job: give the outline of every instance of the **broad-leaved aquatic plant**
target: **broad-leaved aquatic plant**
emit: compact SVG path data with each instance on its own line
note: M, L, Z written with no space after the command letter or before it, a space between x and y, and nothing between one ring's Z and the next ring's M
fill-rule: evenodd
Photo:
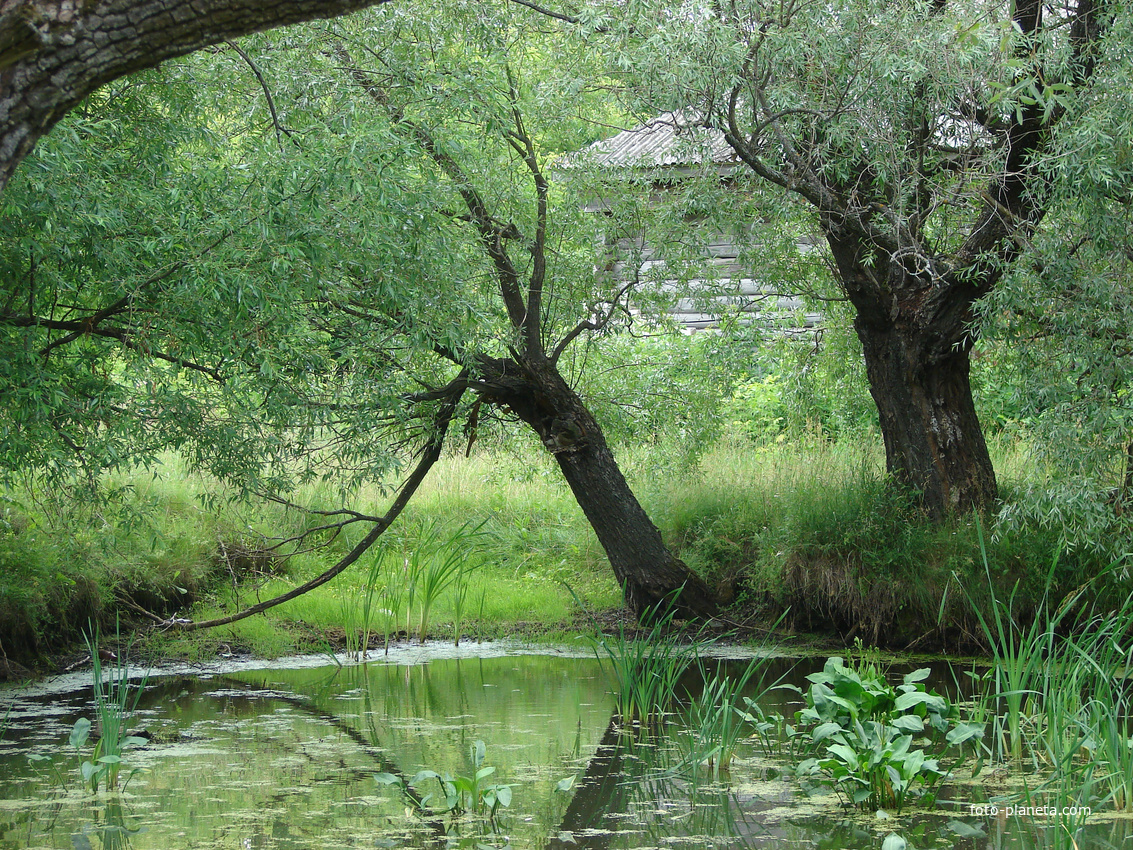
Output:
M500 809L510 806L512 795L511 785L485 784L484 780L496 771L494 766L485 765L486 745L482 740L477 740L470 748L471 776L442 773L428 769L420 771L407 782L403 777L388 773L378 773L374 777L379 784L398 787L414 810L422 814L438 811L456 816L472 813L476 815L486 816L490 824L495 827ZM420 786L435 780L440 790L439 795L431 793L412 793L411 789L421 792Z
M829 785L855 805L865 809L892 808L899 812L911 795L921 792L930 794L938 782L948 774L937 758L946 745L959 745L982 736L983 725L956 721L957 710L941 695L927 689L923 683L931 671L925 667L907 674L895 688L877 670L858 671L846 666L843 658L835 657L827 660L823 670L807 677L811 684L805 695L807 706L795 715L800 734L809 734L811 745L824 750L822 755L804 760L796 769L801 778L814 777ZM932 732L943 737L932 756L920 744L931 741Z

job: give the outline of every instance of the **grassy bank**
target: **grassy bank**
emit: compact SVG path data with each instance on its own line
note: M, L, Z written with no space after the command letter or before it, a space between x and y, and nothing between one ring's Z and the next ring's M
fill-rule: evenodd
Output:
M672 546L737 606L733 616L789 610L790 627L896 646L970 648L980 630L968 598L987 600L988 586L980 560L979 526L971 517L933 526L885 486L880 453L853 443L816 440L754 447L749 441L722 442L691 467L669 462L670 452L640 448L619 453L631 482ZM255 618L194 637L154 636L154 648L178 655L213 655L221 644L272 654L385 640L406 632L444 638L558 631L577 626L580 603L591 613L617 608L620 596L600 547L548 455L497 452L445 459L379 546L331 584ZM321 522L319 518L277 505L244 506L217 498L215 487L169 461L155 472L106 481L115 498L77 508L67 495L17 488L6 493L0 539L0 641L8 657L33 660L64 648L91 619L111 625L117 615L144 620L141 608L164 617L180 611L201 619L270 597L325 570L365 532L351 525L335 539L309 540L288 559L270 547ZM1022 617L1036 609L1053 566L1051 595L1057 599L1104 566L1104 557L1085 550L1063 551L1057 527L986 528L990 573L1002 595L1014 590ZM1006 498L1025 481L1022 447L1007 443L997 448L997 466ZM329 487L311 487L295 501L327 509L340 506ZM355 495L350 507L380 513L387 499L378 487ZM443 567L453 550L458 560Z
M299 547L278 544L324 522L320 517L278 505L247 505L218 499L216 484L186 472L174 458L152 473L116 477L105 485L116 497L95 503L60 492L44 493L27 486L7 491L0 534L0 647L7 658L29 664L81 642L81 632L91 620L112 627L117 616L145 623L145 611L165 617L181 611L199 620L266 599L326 570L366 532L349 526L335 538L316 534ZM379 585L369 604L371 637L420 627L431 562L445 558L423 558L412 599L408 585L397 601L379 591L408 584L407 567L418 552L439 546L464 527L459 580L435 593L425 625L431 636L453 638L457 618L465 636L493 636L568 628L579 611L577 599L594 612L617 608L620 595L598 543L548 458L495 455L448 459L437 467L408 509L374 549L332 583L262 616L191 637L155 633L150 643L161 652L183 656L212 655L222 645L272 655L346 644L353 628L364 629L362 605L369 586ZM342 505L330 487L314 485L295 495L296 503L326 509ZM389 497L377 486L351 497L351 508L383 512Z
M980 640L979 624L969 597L982 607L991 604L980 553L982 535L998 593L1009 594L1016 586L1020 615L1029 618L1042 600L1053 567L1051 594L1059 598L1109 563L1099 552L1066 549L1059 528L1037 524L1027 527L997 526L993 517L962 517L939 524L928 523L915 505L886 486L880 447L813 441L753 449L724 443L705 456L693 473L655 493L652 511L683 558L743 606L761 605L775 611L790 609L787 623L801 630L832 633L849 642L855 635L875 644L902 647L969 649ZM1006 500L1029 473L1022 445L1006 443L995 446L1002 491Z

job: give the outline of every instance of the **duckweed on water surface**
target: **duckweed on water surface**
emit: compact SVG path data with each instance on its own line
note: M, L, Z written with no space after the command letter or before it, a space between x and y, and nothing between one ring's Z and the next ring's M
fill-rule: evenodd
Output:
M944 783L936 808L909 806L901 815L844 810L829 790L806 796L795 778L792 764L747 736L740 739L728 772L690 769L679 746L678 713L662 731L625 728L616 721L612 681L582 646L570 654L531 656L498 645L482 647L488 657L427 658L428 646L368 664L229 669L192 675L152 675L132 723L152 736L148 745L130 753L130 766L145 768L123 793L92 792L80 782L64 746L76 718L91 711L87 689L7 695L14 703L0 751L0 850L115 848L138 850L401 847L492 847L633 850L657 847L697 848L796 847L879 848L891 832L916 848L1029 848L1061 846L1055 823L970 816L968 806L1004 792L994 771L985 771L976 784ZM476 741L486 742L485 764L496 769L483 783L511 788L511 802L492 819L474 811L414 810L399 788L374 781L379 774L410 779L423 770L456 777L475 776ZM1133 834L1128 820L1096 818L1076 836L1079 848L1119 846ZM790 692L770 691L764 704L768 714L801 707ZM763 681L773 680L795 662L771 659ZM822 664L806 661L791 676L796 686ZM698 688L696 670L682 683L692 697ZM29 761L29 755L48 756L48 763Z

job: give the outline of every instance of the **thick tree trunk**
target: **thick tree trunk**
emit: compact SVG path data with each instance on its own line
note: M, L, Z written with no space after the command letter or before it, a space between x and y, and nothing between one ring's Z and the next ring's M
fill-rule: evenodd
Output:
M255 0L25 0L0 0L0 192L18 164L63 115L101 85L139 70L155 66L168 59L256 31L321 18L338 16L388 0L278 0L269 4Z
M1051 182L1044 170L1057 125L1071 112L1063 102L1039 98L988 119L986 98L972 91L993 89L1006 71L1017 80L1031 78L1074 92L1085 91L1103 54L1098 50L1113 21L1113 5L1095 0L1078 0L1049 15L1043 0L1001 4L1002 19L1013 31L1010 62L987 65L988 79L925 75L910 75L906 90L888 104L851 106L846 96L867 81L854 75L780 76L775 41L736 27L748 52L747 71L718 103L726 108L706 124L724 127L726 141L758 178L800 197L816 210L845 291L856 311L855 326L864 347L870 387L879 412L890 473L899 481L923 494L923 506L934 516L990 506L996 497L995 477L975 411L968 377L976 300L991 293L1026 249L1052 198ZM827 129L841 121L858 122L867 136L876 128L894 140L880 152L839 141ZM966 26L967 10L936 1L921 7L925 32ZM962 141L941 117L954 114L958 103L974 131ZM797 108L782 110L782 92Z
M876 405L885 447L887 471L897 483L918 492L925 511L934 518L991 506L997 496L995 473L975 408L970 382L970 353L974 340L975 303L980 292L974 279L947 279L926 266L911 269L904 260L853 233L845 234L834 217L827 217L823 225L845 290L855 309L855 329L862 344L869 388Z
M663 612L670 603L679 617L710 617L718 611L716 597L706 583L668 550L659 532L637 500L621 472L599 426L579 396L569 386L551 362L544 358L540 362L518 365L511 361L484 360L481 364L482 398L510 409L537 432L544 446L553 453L576 499L595 532L624 591L627 606L639 617L646 616L660 603Z
M708 586L665 546L659 532L637 500L621 472L612 453L592 417L583 408L574 415L574 421L585 424L584 444L572 450L553 450L563 474L603 547L619 582L623 587L627 605L640 617L660 604L662 613L671 598L678 612L686 616L712 616L716 611L716 599Z
M854 325L862 344L870 392L876 404L885 447L887 470L895 481L918 492L927 513L934 518L989 506L997 497L995 473L975 407L970 382L970 340L966 337L950 340L938 325L912 310L898 311L897 321L880 320L877 312L859 312Z

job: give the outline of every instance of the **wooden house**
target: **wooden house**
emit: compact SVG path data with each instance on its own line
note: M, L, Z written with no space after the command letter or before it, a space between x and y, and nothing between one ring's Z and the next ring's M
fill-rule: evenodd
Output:
M662 249L639 238L607 234L604 239L609 261L605 269L614 283L638 278L675 295L667 312L687 333L715 326L727 312L741 314L740 321L782 328L789 333L819 326L821 314L807 311L802 300L782 281L769 281L756 269L745 267L742 247L733 235L715 232L703 244L704 275L683 275L680 281L665 276L666 259ZM725 183L742 165L721 133L703 128L692 111L665 113L646 123L597 142L562 159L558 169L565 174L577 169L610 173L611 180L638 188L659 201L686 179L714 174ZM597 215L607 211L607 203L595 199L584 207ZM799 252L813 251L818 243L815 239L800 239Z

